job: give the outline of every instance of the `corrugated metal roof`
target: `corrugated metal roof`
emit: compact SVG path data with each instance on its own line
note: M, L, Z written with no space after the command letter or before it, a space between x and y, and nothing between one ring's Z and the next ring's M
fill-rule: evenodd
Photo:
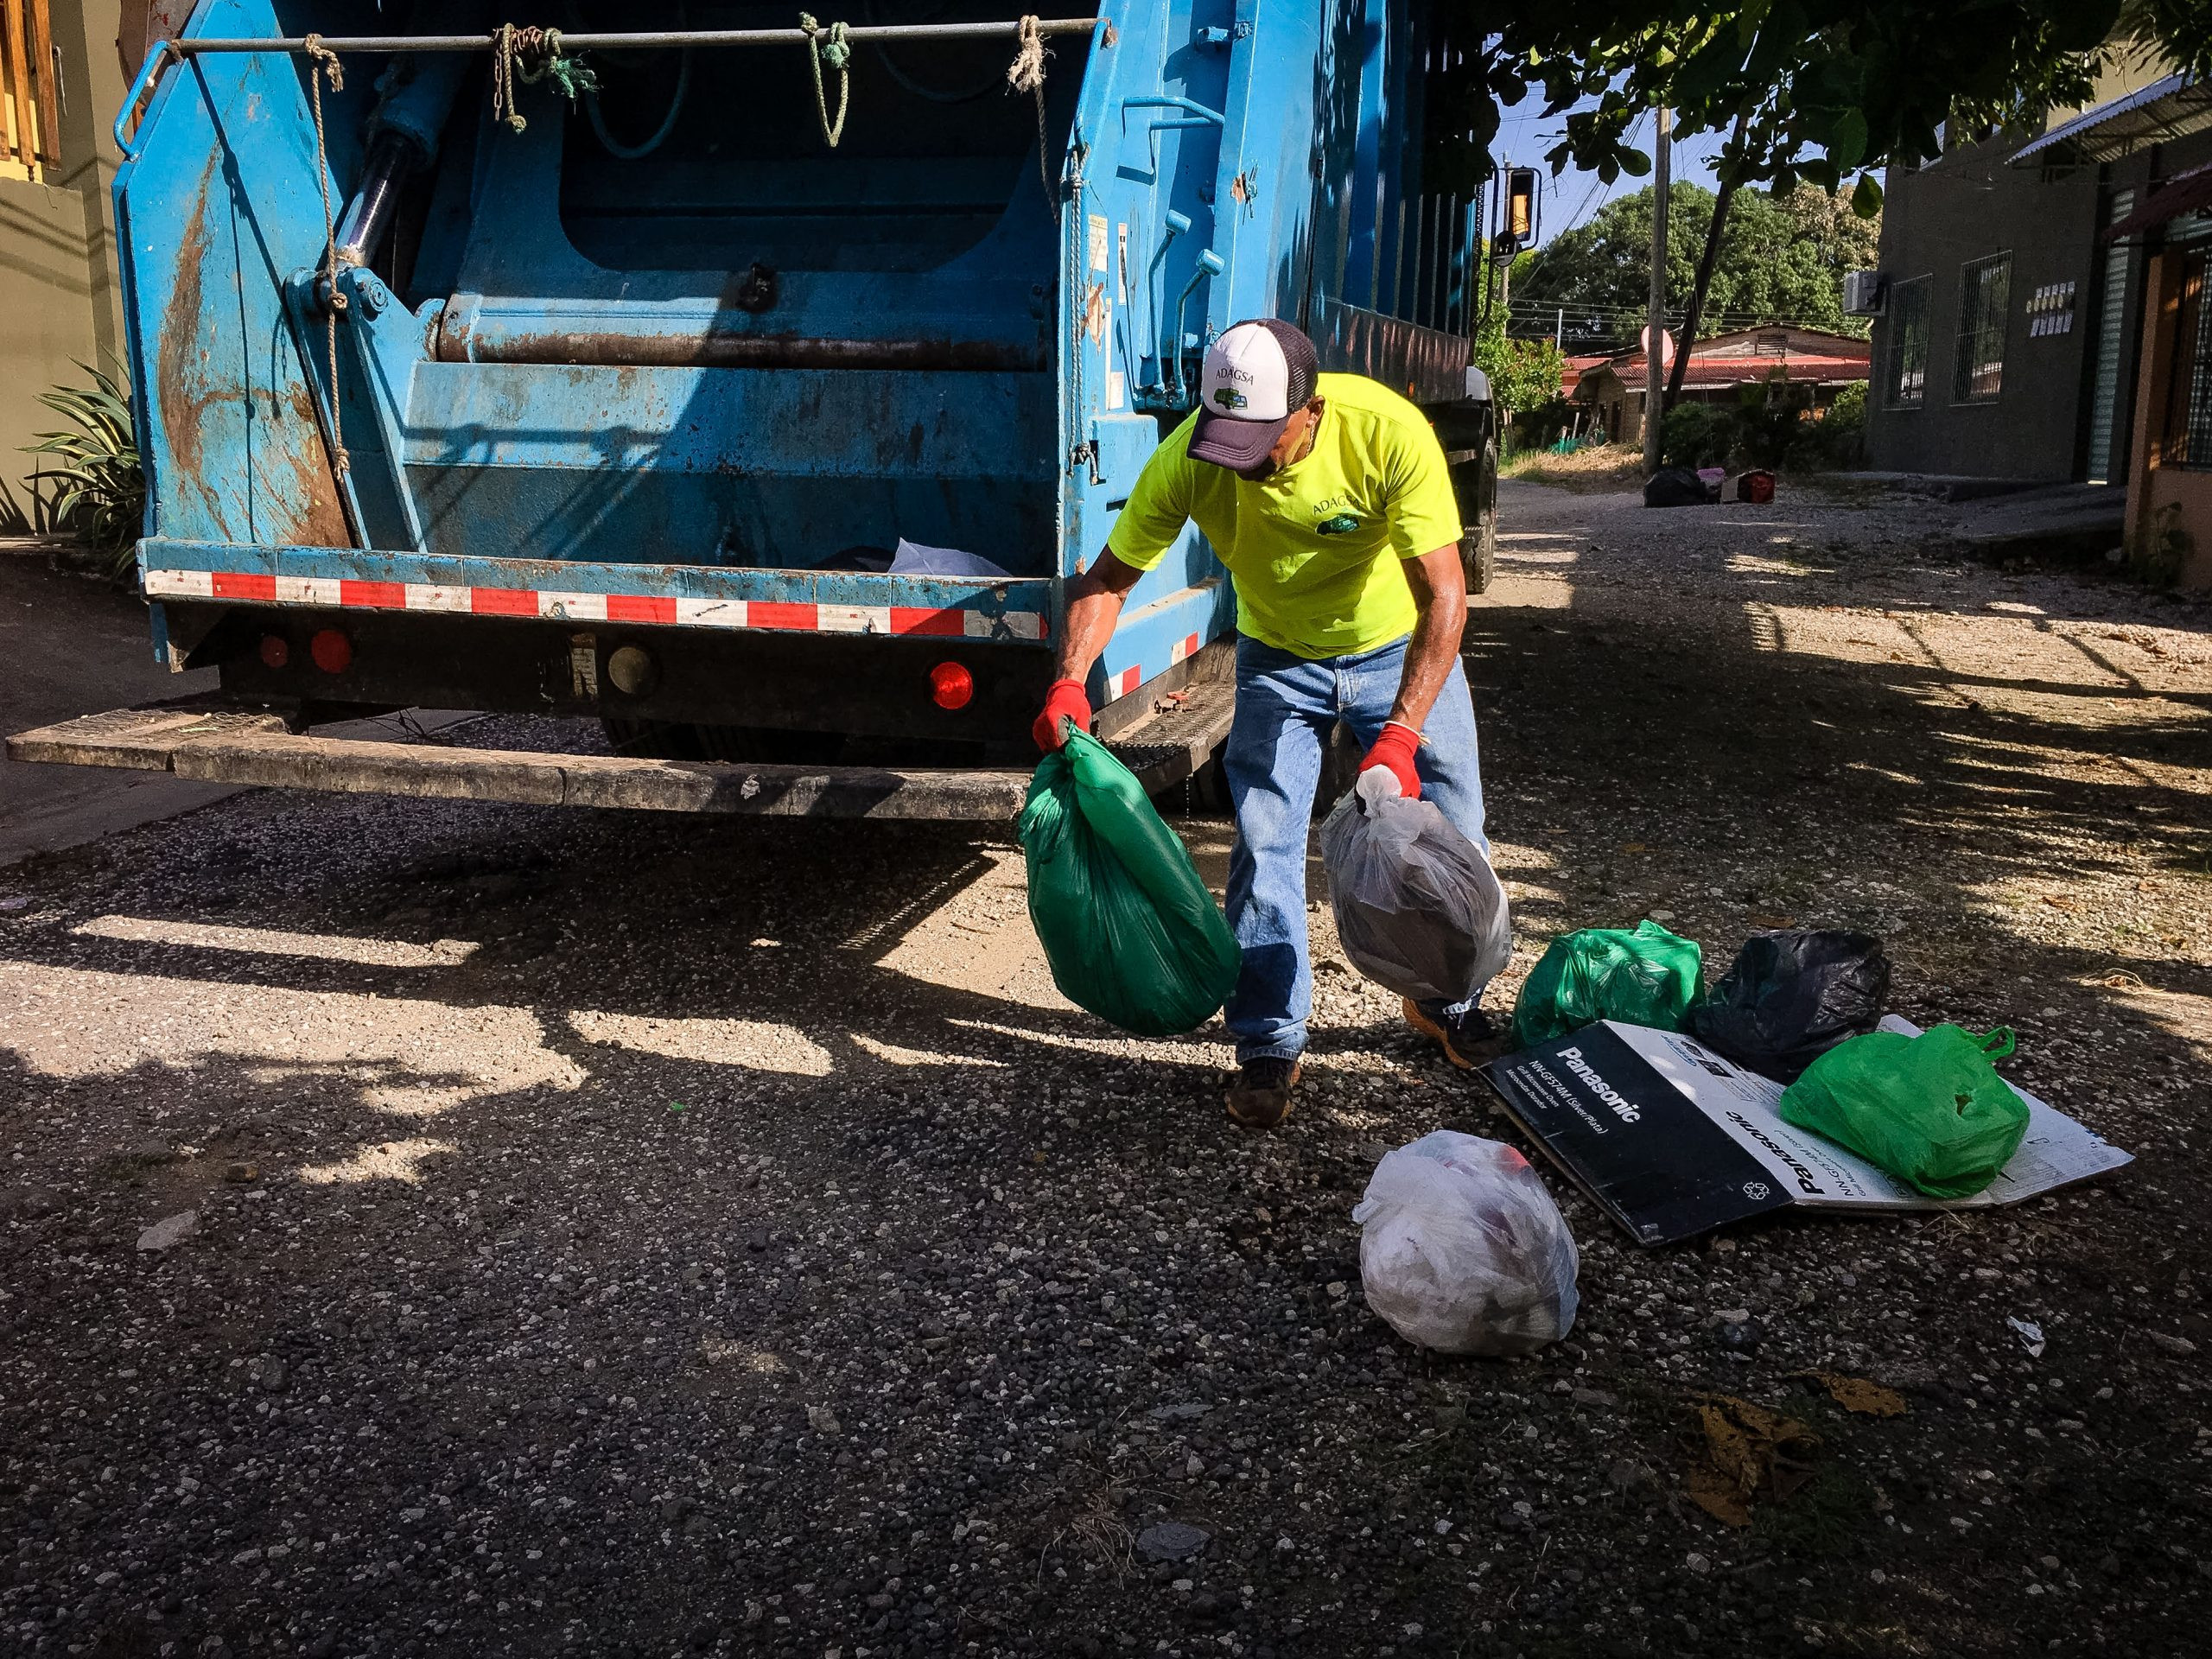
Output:
M1866 357L1796 355L1787 359L1751 359L1735 358L1699 359L1694 356L1685 371L1684 385L1707 388L1761 384L1777 376L1790 384L1837 384L1868 380L1872 365ZM1629 391L1640 394L1644 387L1644 366L1640 358L1633 362L1612 359L1601 366L1610 369ZM1579 393L1581 380L1598 372L1595 367L1583 372L1570 396Z
M2212 162L2177 175L2149 194L2134 209L2107 228L2102 239L2111 241L2163 226L2174 218L2212 206Z
M2148 145L2212 128L2212 84L2186 71L2164 78L2121 98L2092 109L2034 139L2012 155L2009 163L2016 166L2064 159L2101 162L2119 159ZM2064 157L2050 153L2064 145Z

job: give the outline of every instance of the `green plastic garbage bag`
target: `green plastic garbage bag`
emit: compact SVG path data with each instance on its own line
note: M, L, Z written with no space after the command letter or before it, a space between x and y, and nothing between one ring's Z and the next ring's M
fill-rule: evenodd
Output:
M1816 1058L1781 1097L1777 1109L1784 1120L1832 1139L1924 1193L1942 1199L1968 1197L1986 1188L2017 1151L2030 1120L2027 1104L1997 1073L1992 1061L2013 1052L2013 1032L2002 1027L1982 1037L1946 1023L1914 1036L1882 1030L1853 1038Z
M1667 1030L1679 1030L1685 1014L1701 992L1700 946L1648 919L1633 930L1586 929L1555 938L1523 984L1513 1014L1512 1034L1516 1046L1523 1047L1568 1033L1602 1019Z
M1030 915L1059 989L1074 1002L1127 1032L1157 1036L1188 1032L1205 1021L1225 1001L1236 980L1242 955L1214 899L1199 878L1182 842L1161 819L1135 776L1097 741L1067 723L1065 747L1044 759L1035 772L1017 828L1026 854Z

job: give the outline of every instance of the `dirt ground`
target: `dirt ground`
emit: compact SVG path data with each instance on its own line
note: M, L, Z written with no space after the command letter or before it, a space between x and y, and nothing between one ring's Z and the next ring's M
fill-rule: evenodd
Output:
M2010 1211L1912 1218L1780 1220L1649 1253L1553 1179L1580 1248L1581 1313L1565 1341L1517 1363L1437 1359L1404 1345L1363 1304L1352 1209L1380 1153L1440 1125L1510 1136L1484 1084L1446 1069L1337 957L1322 910L1314 1047L1297 1111L1275 1135L1236 1132L1217 1103L1221 1040L1122 1038L1053 993L1030 935L1010 838L895 824L721 823L255 792L0 874L0 1650L41 1654L1217 1655L2195 1654L2212 1599L2202 1144L2212 1024L2212 612L2110 581L1987 568L1944 551L1945 510L1905 497L1643 512L1629 498L1508 484L1501 574L1468 636L1497 861L1515 901L1517 949L1497 1008L1557 931L1654 916L1703 944L1715 975L1750 930L1784 920L1868 927L1889 941L1899 1013L2018 1030L2010 1075L2137 1155L2126 1171ZM1729 1527L1689 1500L1702 1406L1720 1394L1794 1418L1802 1480ZM1816 1368L1891 1385L1903 1414L1853 1414L1799 1375ZM1227 827L1179 823L1217 882Z
M219 681L213 670L174 676L154 661L143 604L105 582L54 568L44 549L0 540L0 702L4 702L9 733L128 703L214 690ZM159 774L15 765L0 757L0 868L29 854L70 846L207 804L229 791Z

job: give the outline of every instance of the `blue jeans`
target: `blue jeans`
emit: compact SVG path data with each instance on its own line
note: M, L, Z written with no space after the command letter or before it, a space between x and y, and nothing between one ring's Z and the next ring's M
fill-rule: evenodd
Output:
M1305 1048L1312 985L1307 937L1306 880L1310 821L1325 745L1341 719L1363 752L1376 740L1399 690L1408 640L1404 639L1363 654L1313 661L1241 636L1237 643L1235 713L1224 761L1237 830L1230 867L1226 916L1243 951L1243 969L1225 1011L1240 1064L1265 1056L1294 1059ZM1424 795L1487 855L1474 713L1462 665L1457 662L1427 722L1417 763ZM1457 1014L1478 998L1445 1010Z

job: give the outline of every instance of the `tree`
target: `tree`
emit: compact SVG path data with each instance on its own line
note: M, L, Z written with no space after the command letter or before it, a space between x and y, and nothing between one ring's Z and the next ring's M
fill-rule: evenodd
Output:
M1515 415L1529 413L1563 400L1566 355L1551 340L1508 339L1502 315L1493 315L1477 331L1473 352L1475 365L1489 376L1493 405L1499 411L1500 427L1509 424Z
M2212 8L2201 0L1762 0L1719 9L1693 0L1485 0L1482 18L1493 34L1453 72L1437 104L1447 124L1470 123L1461 150L1485 152L1497 131L1500 111L1541 87L1548 113L1563 116L1564 138L1548 155L1556 173L1571 162L1610 181L1649 172L1649 159L1627 143L1636 120L1656 103L1671 107L1678 137L1726 132L1716 168L1721 187L1691 287L1691 315L1701 310L1739 188L1759 182L1786 196L1802 180L1836 194L1848 179L1856 212L1870 219L1881 204L1878 169L1936 156L1943 123L1986 128L2024 124L2046 111L2088 102L2101 71L2124 54L2147 48L2199 75L2212 74Z
M1564 137L1549 155L1556 170L1572 163L1611 179L1647 173L1649 159L1626 142L1637 119L1656 103L1674 110L1677 137L1727 133L1718 170L1724 183L1765 184L1783 194L1804 178L1835 192L1851 180L1854 203L1868 215L1879 205L1878 168L1934 156L1943 122L2000 127L2090 99L2098 73L2121 54L2149 45L2183 67L2212 73L2212 11L2199 0L1766 0L1716 8L1692 0L1486 0L1482 14L1493 31L1468 73L1509 108L1540 88L1548 112L1563 116ZM1452 113L1473 115L1479 143L1494 137L1498 114L1455 104Z
M1845 317L1841 308L1841 274L1872 264L1879 225L1859 219L1847 205L1807 183L1778 201L1756 191L1745 196L1728 220L1709 273L1710 289L1700 321L1682 324L1685 338L1701 338L1762 321L1785 321L1844 332L1863 332L1864 324ZM1648 308L1653 193L1648 188L1606 204L1586 224L1556 236L1516 271L1513 292L1540 308L1565 309L1569 328L1583 339L1633 340ZM1670 216L1680 234L1669 238L1668 280L1670 293L1693 293L1699 249L1716 213L1716 194L1695 184L1678 181L1669 190Z

